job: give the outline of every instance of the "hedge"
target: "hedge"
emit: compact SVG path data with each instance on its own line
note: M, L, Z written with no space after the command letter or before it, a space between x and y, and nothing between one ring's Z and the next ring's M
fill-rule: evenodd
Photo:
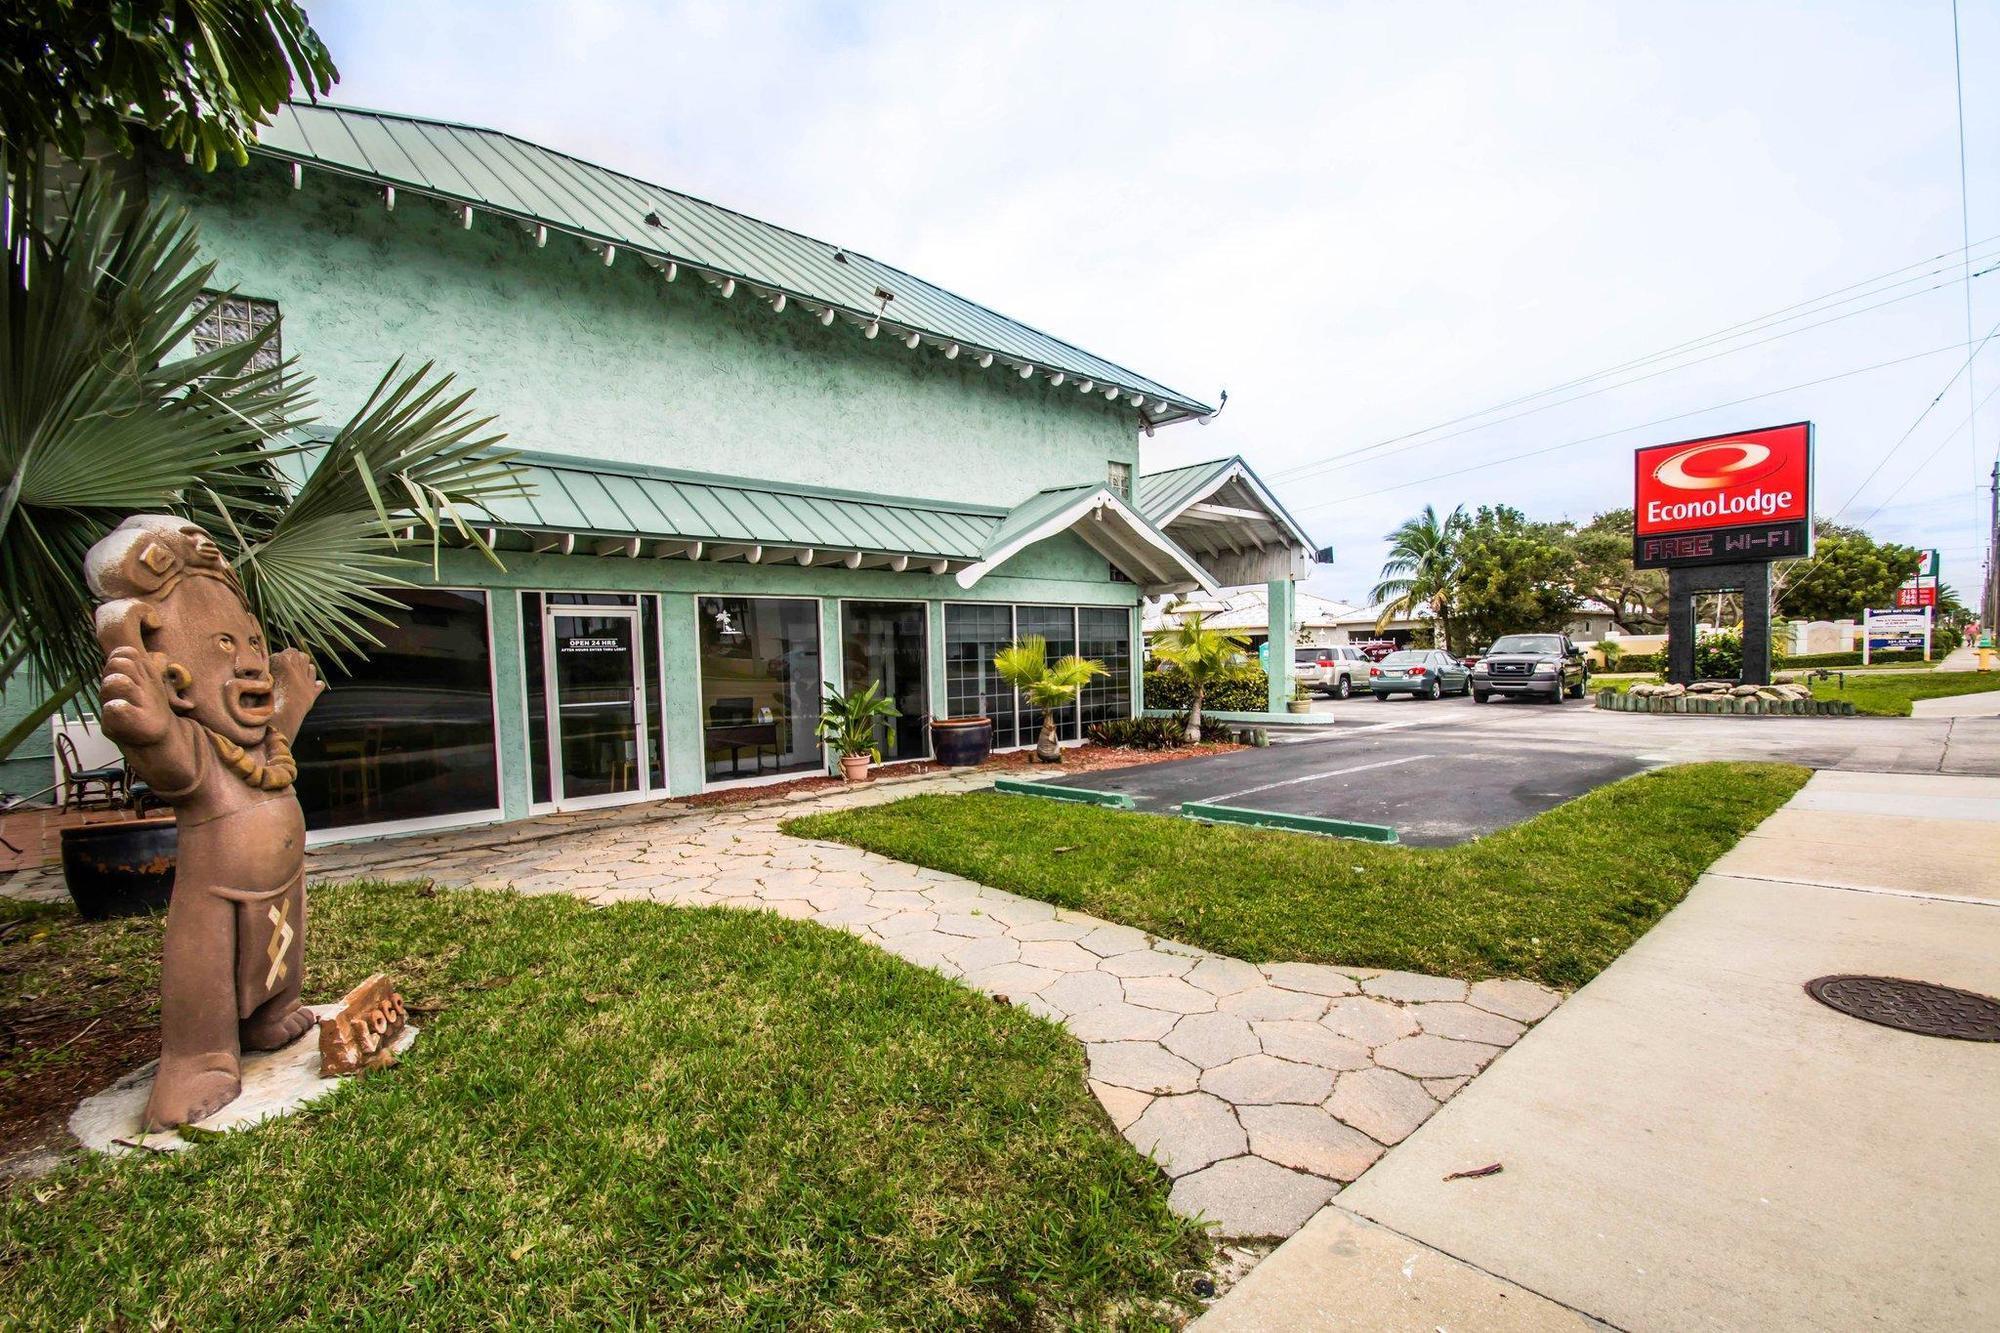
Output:
M1266 672L1259 668L1248 668L1243 676L1209 687L1204 694L1203 706L1206 711L1229 712L1269 712L1269 685ZM1173 670L1152 670L1144 675L1144 703L1147 708L1183 711L1193 706L1192 690L1183 674Z

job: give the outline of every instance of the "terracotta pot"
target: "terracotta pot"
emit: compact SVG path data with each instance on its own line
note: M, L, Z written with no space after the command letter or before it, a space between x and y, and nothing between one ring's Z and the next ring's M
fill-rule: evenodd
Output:
M840 757L840 764L843 780L850 782L858 782L867 780L871 761L870 756L863 754L857 755L844 755Z
M976 766L991 756L993 723L986 717L969 718L934 719L930 724L933 753L937 763L946 766Z
M90 920L164 910L169 905L177 859L176 819L170 817L113 821L66 828L61 831L61 851L66 885L80 915Z

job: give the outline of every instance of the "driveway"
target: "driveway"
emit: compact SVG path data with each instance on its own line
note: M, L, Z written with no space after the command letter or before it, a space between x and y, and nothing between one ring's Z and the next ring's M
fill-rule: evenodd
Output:
M1140 810L1171 814L1182 802L1195 801L1388 825L1409 845L1450 845L1509 826L1599 786L1654 766L1711 760L1784 761L1815 768L1857 771L2000 775L2000 717L1832 718L1658 716L1602 711L1576 700L1558 706L1509 700L1480 705L1466 699L1377 701L1360 698L1316 703L1313 728L1271 728L1271 748L1076 776L1064 785L1128 794Z

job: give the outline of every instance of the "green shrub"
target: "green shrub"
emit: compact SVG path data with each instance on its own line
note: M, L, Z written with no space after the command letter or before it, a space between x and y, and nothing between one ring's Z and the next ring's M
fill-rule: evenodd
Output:
M1794 656L1773 652L1773 665L1777 668L1806 668L1856 666L1861 664L1861 654L1858 650L1842 653L1825 653ZM1923 661L1921 650L1913 651L1878 651L1870 654L1870 664L1887 664Z
M1185 715L1170 717L1141 717L1113 719L1095 724L1089 729L1090 738L1097 743L1117 747L1144 750L1162 750L1174 748L1184 743Z
M1231 712L1269 712L1268 676L1261 668L1249 667L1242 676L1211 687L1206 691L1203 703L1204 711ZM1144 677L1145 705L1149 708L1185 711L1193 707L1192 690L1184 676L1173 670L1148 671Z
M1740 634L1732 630L1714 632L1705 637L1696 645L1694 665L1697 679L1734 679L1740 677L1742 670L1742 646Z

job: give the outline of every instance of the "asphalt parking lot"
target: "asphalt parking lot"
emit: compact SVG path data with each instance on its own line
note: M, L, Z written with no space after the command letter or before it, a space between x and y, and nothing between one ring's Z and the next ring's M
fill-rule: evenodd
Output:
M1388 825L1406 845L1451 845L1504 828L1612 781L1664 764L1719 759L1790 761L1813 767L1915 772L2000 773L2000 719L1717 718L1600 712L1581 700L1557 705L1504 699L1480 706L1467 699L1378 701L1366 697L1315 704L1313 728L1271 728L1272 746L1216 756L1076 775L1064 785L1128 794L1142 812L1173 813L1182 802L1195 801Z

